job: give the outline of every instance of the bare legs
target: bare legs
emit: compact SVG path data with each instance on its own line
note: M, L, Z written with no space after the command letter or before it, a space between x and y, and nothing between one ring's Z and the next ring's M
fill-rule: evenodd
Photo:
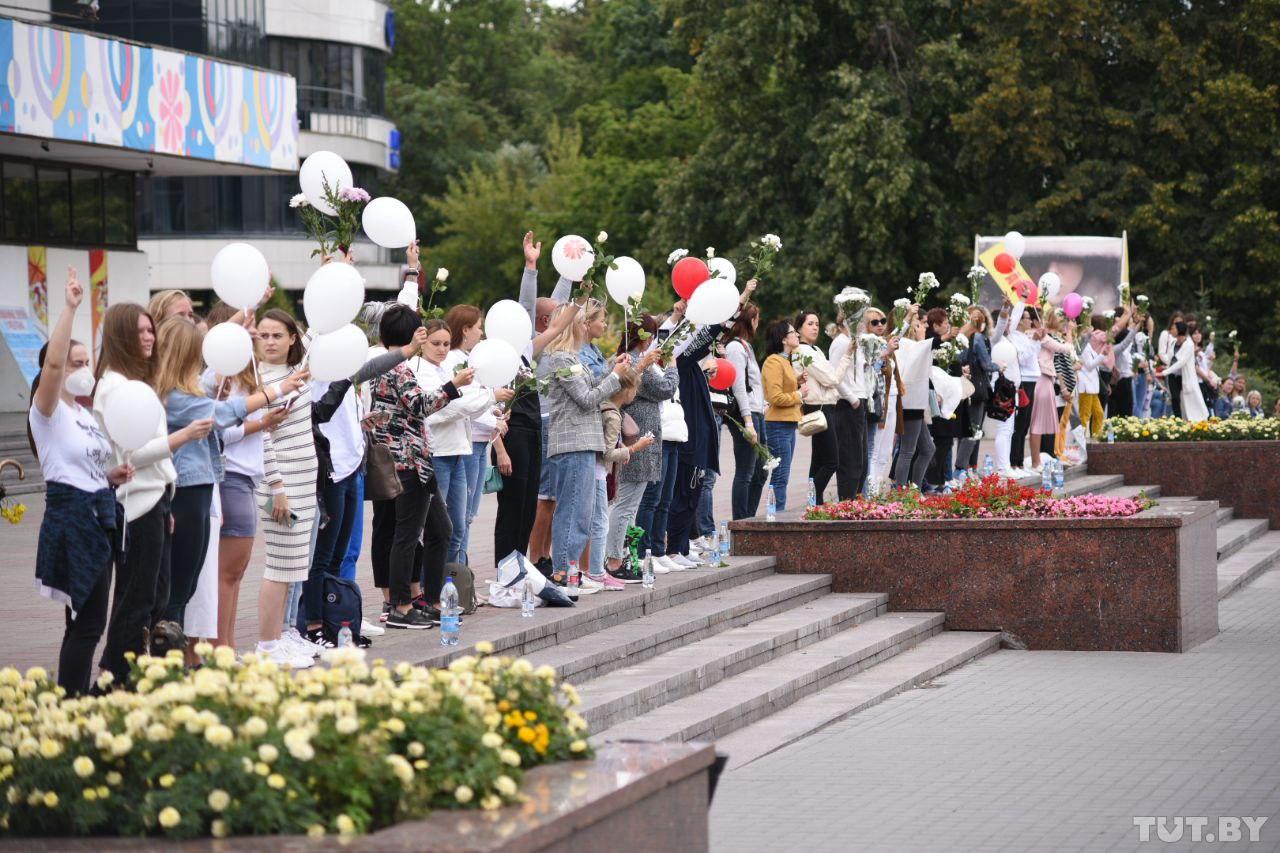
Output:
M280 639L289 584L282 582L263 579L259 593L259 638L262 643Z
M238 608L238 600L241 583L248 566L254 541L253 537L222 537L219 542L219 585L218 608L218 634L215 645L235 646L235 625Z
M530 535L528 560L535 563L544 558L551 558L551 527L556 501L539 499L537 503L537 508L533 527Z

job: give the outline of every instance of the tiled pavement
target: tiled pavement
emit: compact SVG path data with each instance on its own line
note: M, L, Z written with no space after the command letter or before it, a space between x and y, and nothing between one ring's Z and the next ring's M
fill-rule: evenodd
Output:
M713 851L831 850L924 851L1280 850L1280 571L1270 571L1220 604L1221 635L1185 654L1034 652L999 651L939 678L932 689L914 689L721 777L711 814ZM1193 842L1187 823L1180 842L1141 841L1135 817L1209 817L1204 833L1219 833L1219 817L1267 817L1256 843Z

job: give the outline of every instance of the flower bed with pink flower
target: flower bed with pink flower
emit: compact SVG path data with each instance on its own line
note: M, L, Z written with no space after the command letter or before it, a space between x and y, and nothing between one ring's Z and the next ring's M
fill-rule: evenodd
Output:
M807 511L804 520L906 520L984 518L1120 518L1132 516L1153 506L1155 502L1141 493L1134 499L1111 497L1093 494L1059 498L1041 489L1025 486L1012 479L993 475L979 480L971 480L950 494L925 495L914 489L896 489L879 498L863 498L820 505Z

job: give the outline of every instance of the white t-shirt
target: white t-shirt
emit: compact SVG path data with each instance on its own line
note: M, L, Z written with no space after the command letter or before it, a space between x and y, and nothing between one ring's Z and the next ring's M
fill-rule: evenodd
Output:
M60 398L52 415L47 418L33 405L29 412L29 421L38 452L44 479L49 482L56 482L88 492L95 492L107 487L106 470L112 459L111 444L91 411L78 404L73 407Z

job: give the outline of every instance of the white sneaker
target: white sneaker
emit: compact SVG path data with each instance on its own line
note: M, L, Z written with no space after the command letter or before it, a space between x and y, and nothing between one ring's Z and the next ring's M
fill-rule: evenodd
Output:
M283 636L281 640L275 641L268 649L267 644L260 641L255 648L258 655L281 666L289 666L295 669L305 669L314 665L314 660L310 655L295 653L292 646L285 642Z
M660 575L669 573L673 570L662 562L663 557L653 557L651 561L651 565L654 575Z
M690 542L690 550L705 551L710 550L711 545L705 536L700 536Z
M324 651L324 648L311 642L300 634L295 628L291 627L282 631L280 639L296 656L308 655L314 658Z
M381 636L385 634L385 628L378 624L372 623L368 620L362 618L360 633L364 636L369 637Z
M678 554L666 555L670 561L682 566L686 569L694 569L699 567L702 563L684 555Z
M604 588L602 583L592 580L588 576L583 575L580 582L579 591L579 596L597 594Z
M686 566L673 560L671 554L658 557L654 557L653 562L657 565L664 567L669 572L682 572L688 569Z

